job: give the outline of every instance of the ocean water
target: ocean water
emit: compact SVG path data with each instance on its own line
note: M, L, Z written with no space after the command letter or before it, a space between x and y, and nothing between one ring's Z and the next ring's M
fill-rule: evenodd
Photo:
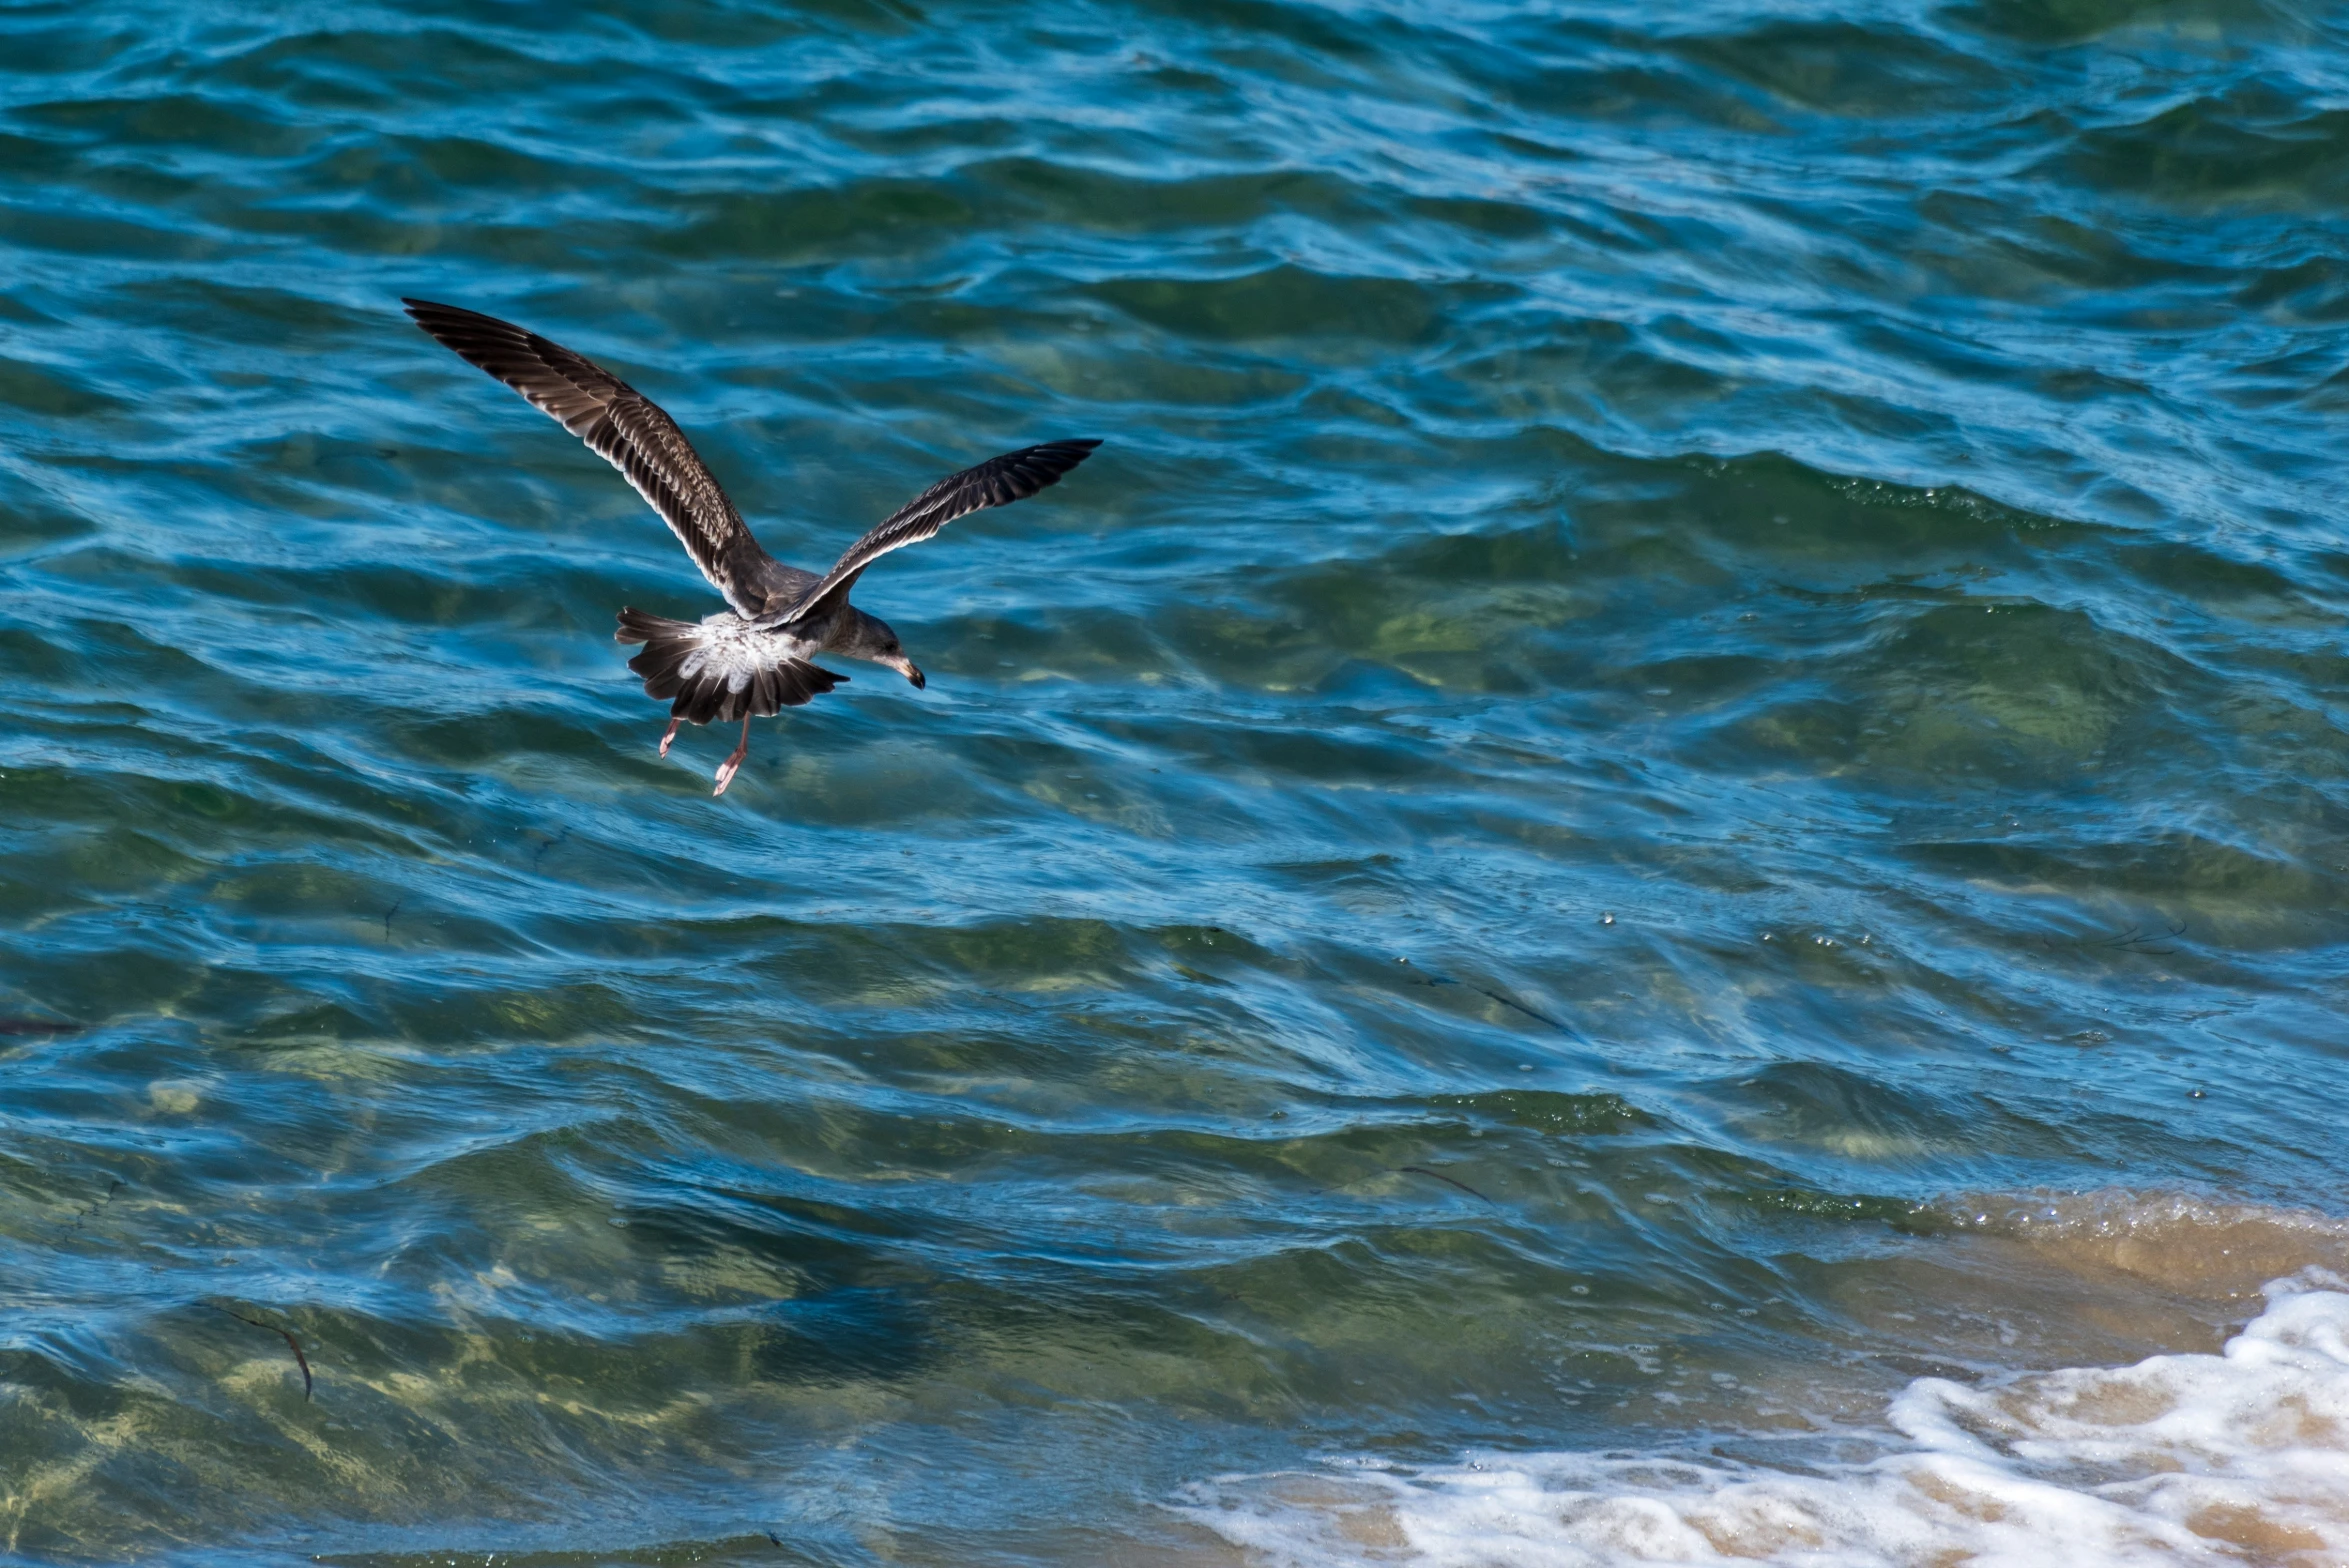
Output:
M1014 1565L2293 1564L2349 1562L2349 645L2349 25L2336 7L2241 0L1694 1L1682 6L1241 0L623 0L242 5L18 2L0 9L0 1557L21 1563ZM717 608L666 530L592 453L403 320L402 294L504 314L602 361L675 414L776 555L811 568L941 473L1032 440L1104 439L1061 486L881 562L856 597L902 632L928 689L878 669L755 730L743 776L711 798L731 729L687 730L666 760L612 615Z

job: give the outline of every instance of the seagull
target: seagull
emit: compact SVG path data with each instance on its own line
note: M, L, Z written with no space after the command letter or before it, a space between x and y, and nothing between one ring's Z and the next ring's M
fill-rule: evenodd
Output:
M716 770L714 795L723 795L747 755L750 719L801 705L848 679L813 662L824 652L874 662L901 673L917 690L927 684L891 626L849 604L849 593L868 566L889 552L927 540L961 515L1029 497L1054 484L1101 445L1098 439L1057 440L1004 453L942 479L863 535L821 576L776 561L762 546L674 421L655 403L586 358L524 328L470 309L404 298L407 314L435 340L520 394L611 463L662 517L729 608L692 623L621 608L616 641L644 648L629 661L650 696L673 702L658 752L665 758L681 724L742 721L741 742Z

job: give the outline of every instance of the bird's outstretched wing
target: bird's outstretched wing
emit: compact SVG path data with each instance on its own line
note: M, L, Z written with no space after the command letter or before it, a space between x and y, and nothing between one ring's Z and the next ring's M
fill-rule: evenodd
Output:
M671 417L624 382L582 356L513 324L468 309L406 298L406 311L425 332L472 364L511 387L610 462L666 521L701 571L740 615L755 616L767 608L765 585L775 574L775 565Z
M1003 454L941 480L858 539L821 578L785 609L759 619L763 628L783 627L827 610L852 587L863 570L884 554L934 537L947 523L974 511L1025 499L1056 483L1101 444L1097 438L1052 441Z

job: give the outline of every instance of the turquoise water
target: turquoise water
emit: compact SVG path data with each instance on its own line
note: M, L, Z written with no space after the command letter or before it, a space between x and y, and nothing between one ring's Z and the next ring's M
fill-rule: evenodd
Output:
M1445 1485L1497 1452L1819 1472L1900 1446L1902 1389L2216 1350L2271 1278L2349 1257L2340 1082L2349 953L2348 32L2328 8L2215 0L1639 7L1287 0L163 6L84 0L0 9L0 1544L21 1561L975 1564L1591 1561L1540 1535L1457 1548L1347 1490L1360 1473ZM657 520L595 456L403 320L401 294L489 309L598 358L676 415L776 555L809 568L945 471L1031 440L1105 438L1067 482L881 562L857 590L929 674L921 693L881 669L755 730L743 776L710 798L731 728L661 733L610 634L618 606L697 617L718 604ZM2259 1499L2195 1537L2299 1562L2256 1527Z

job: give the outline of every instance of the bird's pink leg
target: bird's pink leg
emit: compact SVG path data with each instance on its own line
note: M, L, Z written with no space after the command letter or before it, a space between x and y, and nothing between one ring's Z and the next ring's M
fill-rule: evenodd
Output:
M659 745L659 755L664 759L682 722L681 718L672 718L669 723Z
M712 796L722 796L747 755L750 719L747 715L743 722L743 729L740 744L721 764L716 773L716 785Z

